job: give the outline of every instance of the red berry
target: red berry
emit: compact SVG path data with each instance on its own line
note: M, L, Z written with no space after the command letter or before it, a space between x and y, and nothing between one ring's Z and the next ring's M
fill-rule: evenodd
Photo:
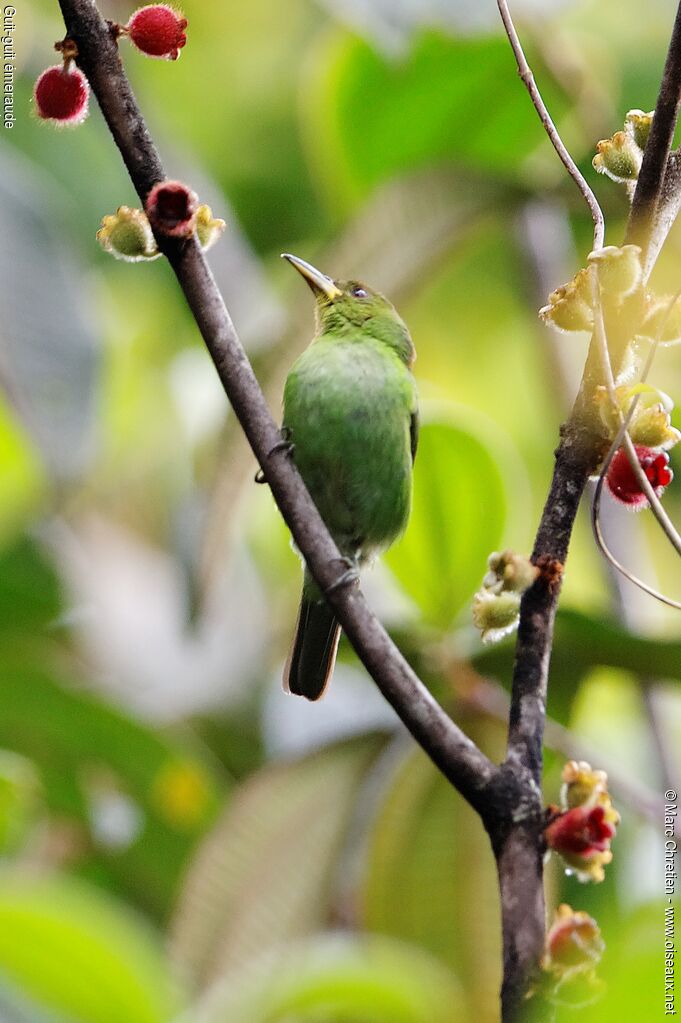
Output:
M157 58L176 60L180 54L180 50L186 43L185 30L188 24L187 19L168 5L159 4L142 7L133 14L128 23L127 30L132 41L144 54Z
M37 79L34 89L34 99L38 116L43 119L52 120L62 125L75 125L81 123L88 114L89 85L85 75L71 62L67 66L60 64L46 69Z
M198 196L183 183L178 181L163 181L154 186L147 197L145 205L146 212L152 227L162 234L178 237L185 237L192 233L195 227L198 204Z
M620 448L615 455L609 467L606 477L606 483L611 494L620 502L637 509L648 507L649 502L638 481L631 466L625 448ZM660 497L673 478L673 473L669 465L669 455L665 452L637 444L635 448L639 463L657 496Z

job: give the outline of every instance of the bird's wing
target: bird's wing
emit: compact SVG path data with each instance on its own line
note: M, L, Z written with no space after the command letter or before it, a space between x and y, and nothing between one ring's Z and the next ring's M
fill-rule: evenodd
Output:
M418 409L416 409L411 413L410 422L410 441L412 460L414 462L416 455L418 445L419 433L419 416Z

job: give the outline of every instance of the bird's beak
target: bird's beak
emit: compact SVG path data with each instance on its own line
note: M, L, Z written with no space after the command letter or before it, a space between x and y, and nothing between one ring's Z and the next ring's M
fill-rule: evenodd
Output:
M329 300L333 300L339 297L343 294L330 277L326 275L304 260L294 255L285 252L281 257L288 261L304 278L315 295L316 296L325 295Z

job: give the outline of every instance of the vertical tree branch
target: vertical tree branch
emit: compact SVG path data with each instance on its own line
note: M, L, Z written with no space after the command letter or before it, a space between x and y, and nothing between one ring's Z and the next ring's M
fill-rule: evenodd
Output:
M605 453L602 433L595 415L594 394L601 377L598 343L593 338L581 385L570 417L562 429L551 484L536 536L532 557L540 569L538 579L522 598L513 676L506 765L539 789L542 772L542 749L550 655L562 573L579 504L590 474L594 472ZM544 915L541 865L537 871L537 854L541 844L536 804L525 820L514 827L497 852L504 946L504 980L502 990L504 1021L519 1019L522 1000L540 951L538 919ZM627 238L645 249L649 270L681 202L681 179L667 175L670 148L681 95L681 3L672 35L654 121L630 217ZM603 220L597 201L566 150L544 104L522 50L506 0L496 0L522 77L543 125L564 165L582 192L594 220L594 248L603 244ZM522 875L527 886L524 907L504 894L514 889L514 876ZM632 337L623 335L616 340L615 366ZM673 213L665 221L656 213L662 194ZM522 929L524 912L534 913L534 927Z
M681 3L677 10L650 132L636 186L625 238L625 242L639 245L643 251L643 265L649 271L676 215L681 197L678 165L669 160L681 99ZM667 222L664 209L669 206L673 207L671 221Z

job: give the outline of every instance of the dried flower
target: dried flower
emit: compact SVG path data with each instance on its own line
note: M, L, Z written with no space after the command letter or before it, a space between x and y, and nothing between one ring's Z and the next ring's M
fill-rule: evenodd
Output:
M147 197L145 205L148 218L154 229L162 234L175 237L185 237L194 232L198 208L198 196L182 182L167 180L155 185Z
M573 910L568 904L562 904L558 908L546 938L546 949L542 962L542 969L552 974L558 979L563 980L579 975L591 975L599 962L605 947L597 923L586 912Z
M607 787L607 775L602 771L593 771L587 762L570 761L564 766L560 808L552 808L554 812L545 831L547 848L560 854L579 880L601 882L604 877L604 868L612 859L610 844L615 835L620 816L613 806Z

